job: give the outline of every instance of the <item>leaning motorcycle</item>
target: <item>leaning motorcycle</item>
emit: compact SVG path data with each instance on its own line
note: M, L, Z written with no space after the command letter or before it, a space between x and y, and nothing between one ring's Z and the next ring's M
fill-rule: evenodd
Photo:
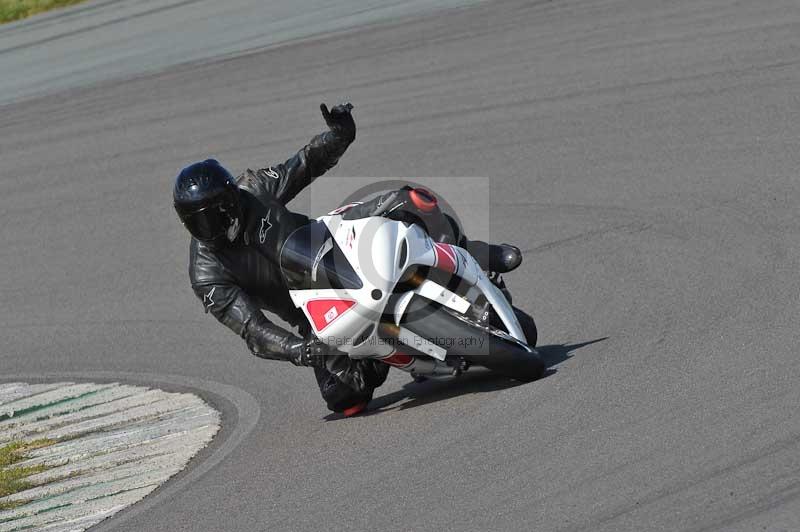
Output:
M484 272L467 250L457 246L433 241L420 226L380 217L373 217L351 220L343 218L341 211L336 211L298 229L285 242L280 253L280 266L294 304L303 311L316 336L323 342L355 358L375 358L420 378L458 376L475 364L516 380L529 381L539 378L546 368L535 349L537 332L532 317L513 307L501 278Z

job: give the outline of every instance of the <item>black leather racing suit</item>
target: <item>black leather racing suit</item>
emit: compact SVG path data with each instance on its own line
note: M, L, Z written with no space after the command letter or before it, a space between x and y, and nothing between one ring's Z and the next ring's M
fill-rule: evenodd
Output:
M289 210L285 205L317 177L335 165L350 143L332 130L319 135L286 162L275 166L246 171L236 178L243 212L242 229L234 242L218 248L194 239L190 243L189 273L193 290L208 312L244 339L251 352L259 358L294 361L292 356L304 339L268 321L261 309L275 313L305 336L310 333L310 327L302 311L293 304L279 267L279 254L284 241L297 228L310 222L307 216ZM437 210L426 214L415 209L409 198L410 186L351 207L343 216L350 219L381 215L424 226L434 239L464 245L487 270L493 263L489 245L483 242L466 240L453 220ZM364 391L357 392L341 382L325 368L315 368L315 374L323 397L332 411L340 411L371 398L374 389L385 381L389 366L375 361L351 361L343 354L347 364L362 364L360 371L366 386Z
M279 268L279 252L284 241L296 228L308 223L309 217L289 210L285 205L317 177L335 165L350 143L331 130L317 136L285 163L255 170L248 169L236 179L240 192L243 211L242 230L235 241L218 249L193 238L190 245L189 273L193 290L208 312L244 339L253 355L267 359L290 360L289 354L302 342L301 338L269 321L262 313L262 309L275 313L305 335L311 330L302 312L293 305ZM358 393L340 382L324 368L314 368L324 398L332 410L339 411L371 397L372 391L385 380L387 368L365 373L366 391Z

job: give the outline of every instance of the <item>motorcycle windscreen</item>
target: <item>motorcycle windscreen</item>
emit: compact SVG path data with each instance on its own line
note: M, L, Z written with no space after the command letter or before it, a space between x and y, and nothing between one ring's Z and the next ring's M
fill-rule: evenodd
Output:
M308 224L295 230L284 243L280 256L281 271L289 289L296 290L319 289L359 289L363 287L363 283L347 259L324 223L317 221L313 221Z

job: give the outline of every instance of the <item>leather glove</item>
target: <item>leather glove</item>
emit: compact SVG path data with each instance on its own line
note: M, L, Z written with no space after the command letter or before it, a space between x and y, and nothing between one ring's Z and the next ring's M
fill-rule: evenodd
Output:
M356 126L351 111L354 106L350 103L338 104L329 111L327 105L322 103L320 107L324 120L332 132L337 136L349 143L350 143L356 138Z
M288 360L297 366L320 367L325 367L324 358L331 353L332 349L327 345L320 341L311 334L301 342L292 346Z
M293 347L289 360L297 366L307 366L325 369L346 385L358 392L364 391L366 387L365 383L364 370L359 361L350 359L347 355L321 342L311 334L301 343Z

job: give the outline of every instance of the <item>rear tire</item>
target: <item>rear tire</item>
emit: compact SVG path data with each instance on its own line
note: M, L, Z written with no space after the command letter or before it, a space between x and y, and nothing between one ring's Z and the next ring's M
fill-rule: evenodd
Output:
M479 365L516 380L527 382L540 378L545 370L545 365L535 352L529 351L506 333L492 327L487 327L422 298L414 297L409 305L406 316L411 318L402 325L419 336L448 349L448 354L462 357L472 364ZM453 344L442 345L445 341Z

